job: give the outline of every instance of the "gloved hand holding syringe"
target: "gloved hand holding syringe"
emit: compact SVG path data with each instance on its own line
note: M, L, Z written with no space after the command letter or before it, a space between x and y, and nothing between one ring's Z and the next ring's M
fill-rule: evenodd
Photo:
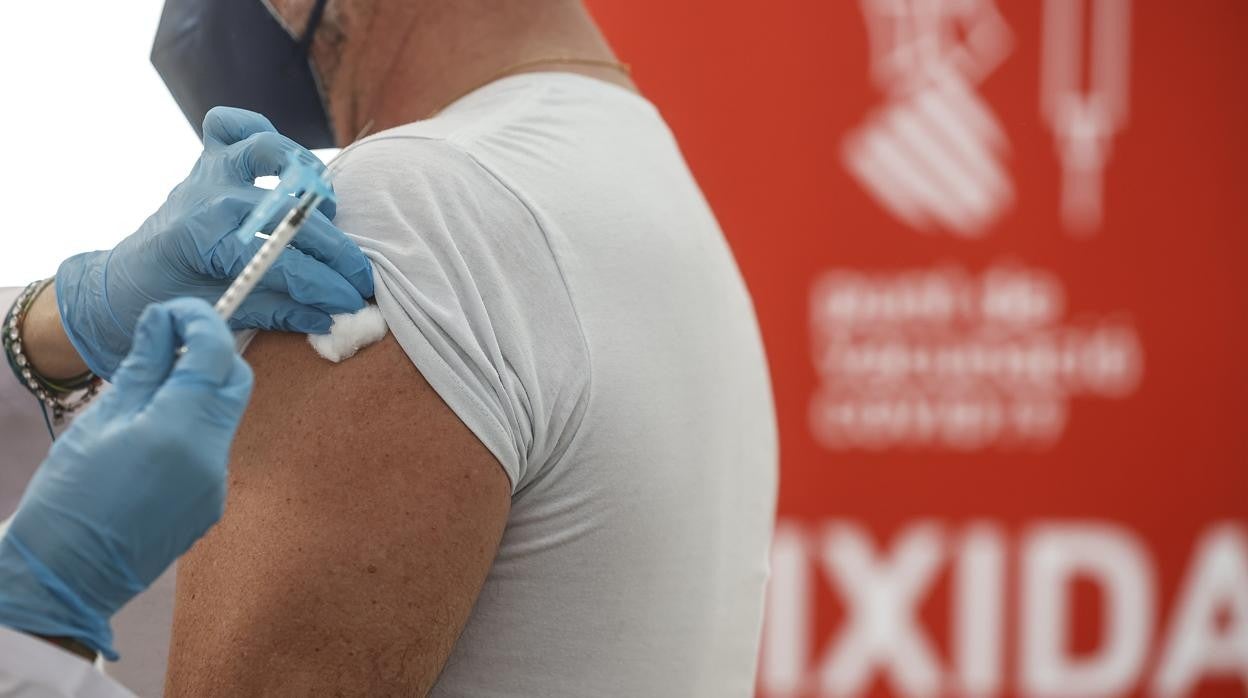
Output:
M242 303L228 321L232 330L258 329L313 334L328 333L334 315L354 313L364 307L374 291L371 262L334 224L333 196L321 163L310 152L277 132L263 115L220 106L210 111L204 122L204 150L188 177L171 191L166 201L137 231L109 249L80 253L63 262L55 277L56 309L75 356L94 374L107 381L132 347L134 326L148 304L180 297L195 297L212 304L232 285L265 241L254 239L255 232L273 230L301 197L313 190L322 200L318 210L306 212L289 250L274 245L260 274L253 268L246 291L232 295ZM275 193L256 186L257 178L282 174L282 184ZM82 371L72 363L61 368L65 377Z
M330 183L334 173L332 167L341 153L328 163L323 169L300 159L295 153L291 153L278 185L250 214L236 233L245 245L247 236L255 235L265 237L261 230L264 225L273 220L294 200L294 205L282 217L265 242L215 304L214 308L221 318L228 321L292 240L308 217L324 200L334 200L334 193Z
M302 147L277 133L263 116L241 110L216 107L204 121L204 152L187 178L172 191L164 204L135 232L110 249L80 253L60 265L53 290L45 283L54 312L34 318L64 329L63 346L22 344L30 355L72 354L112 385L60 435L27 490L7 532L0 536L0 632L12 630L78 644L70 648L116 659L110 622L115 613L153 581L223 515L230 447L253 385L251 370L237 352L229 330L260 329L307 333L327 332L334 315L358 312L373 294L371 262L346 235L334 227L330 174ZM256 178L280 173L283 179L275 192L255 187ZM235 312L207 305L227 290ZM275 236L259 246L253 236L272 227ZM295 250L285 246L299 232ZM40 336L56 338L46 325ZM190 348L176 360L179 344Z

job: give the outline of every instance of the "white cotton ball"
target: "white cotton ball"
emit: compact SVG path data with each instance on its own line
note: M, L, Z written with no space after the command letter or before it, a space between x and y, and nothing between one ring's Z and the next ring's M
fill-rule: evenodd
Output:
M338 363L356 354L359 350L383 339L388 334L388 326L379 308L374 305L369 305L356 313L335 315L329 334L322 335L308 335L309 342L319 355L332 362Z

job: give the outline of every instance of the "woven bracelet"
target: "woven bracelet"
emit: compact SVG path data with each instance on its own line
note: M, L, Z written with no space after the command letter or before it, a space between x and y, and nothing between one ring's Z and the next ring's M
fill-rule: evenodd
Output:
M91 372L65 381L52 380L42 375L37 371L24 352L22 330L27 313L41 293L53 282L51 278L29 284L21 293L6 315L0 333L0 338L5 356L15 376L39 401L46 414L50 409L52 423L60 425L65 417L85 407L99 391L102 381ZM82 393L76 397L71 397L76 393Z

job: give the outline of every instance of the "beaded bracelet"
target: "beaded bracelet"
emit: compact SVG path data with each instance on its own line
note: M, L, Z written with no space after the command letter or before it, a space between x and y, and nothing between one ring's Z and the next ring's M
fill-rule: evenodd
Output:
M40 294L53 282L51 278L29 284L21 293L6 315L0 338L6 358L16 377L40 402L46 420L50 409L52 416L51 424L60 425L66 416L84 408L99 391L102 383L101 379L89 372L66 381L55 381L39 374L24 353L22 338L23 325L28 311ZM70 397L75 393L82 393L74 399Z

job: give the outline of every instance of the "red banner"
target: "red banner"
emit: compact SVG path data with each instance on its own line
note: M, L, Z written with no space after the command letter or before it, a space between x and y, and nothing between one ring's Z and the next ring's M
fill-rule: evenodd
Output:
M1248 330L1248 201L1244 181L1248 116L1248 4L1235 0L1184 3L1119 0L878 0L768 3L635 1L590 4L644 90L665 114L726 231L753 293L769 353L783 437L780 513L759 682L761 695L1042 695L1248 695Z

